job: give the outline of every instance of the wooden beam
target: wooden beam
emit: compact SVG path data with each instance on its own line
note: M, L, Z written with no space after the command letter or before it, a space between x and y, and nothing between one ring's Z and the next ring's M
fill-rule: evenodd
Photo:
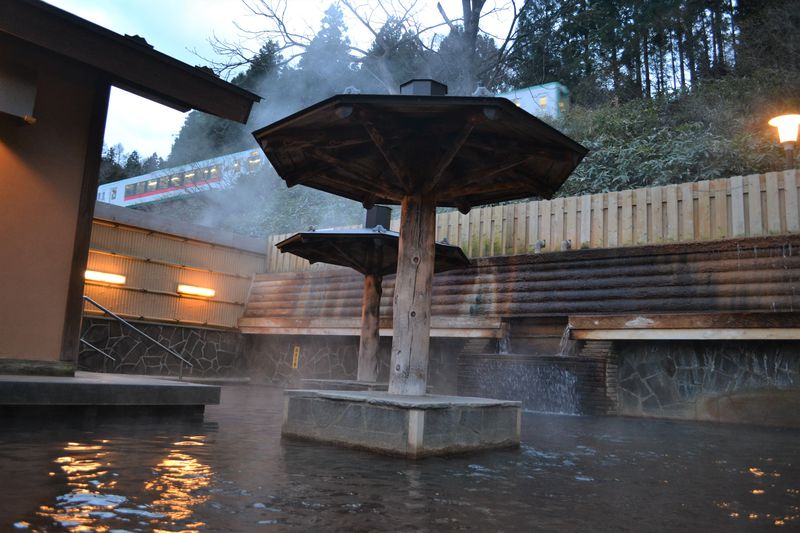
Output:
M110 92L110 86L107 80L101 78L95 81L91 115L84 159L84 172L82 178L76 221L75 237L68 286L60 359L67 361L77 361L80 350L80 334L83 306L84 276L88 260L94 211L101 160L103 143Z
M432 196L420 193L404 198L402 205L398 254L398 266L395 282L393 313L393 339L391 355L389 390L390 394L421 395L426 394L430 330L432 283L434 273L436 201Z
M360 323L360 319L356 317L348 318L283 318L241 317L238 322L239 328L260 329L323 329L327 328L338 329L349 329L358 330ZM501 329L501 318L445 316L431 317L431 327L437 329L454 329L458 330L479 329ZM389 318L380 318L380 329L391 330L393 321Z
M424 188L426 192L435 191L441 179L444 172L451 163L462 147L475 126L474 120L469 120L461 129L449 147L442 156L434 168L431 179L425 184Z
M386 144L385 137L373 123L365 118L362 118L362 124L378 150L381 154L390 169L400 183L410 191L410 177L400 162L391 154L389 149Z
M800 325L800 312L763 312L759 313L714 313L692 314L665 314L597 315L569 316L569 328L576 330L646 329L711 329L720 328L724 329L765 328L792 328Z
M711 329L659 329L645 330L641 329L579 330L572 330L570 337L575 340L800 340L800 328L715 328Z
M488 166L482 169L476 170L465 176L458 178L457 182L466 186L477 180L486 180L491 177L528 162L535 157L527 154L523 156L514 156L501 163Z
M250 326L240 326L239 331L243 334L278 335L328 336L349 336L358 337L360 333L360 328L356 326L349 328L338 327L316 328L291 327L277 328ZM503 338L502 329L475 329L431 328L429 336L440 338ZM393 328L380 328L379 333L380 337L393 337Z
M346 169L347 175L360 175L361 181L374 181L380 176L380 171L359 163L353 159L345 161L316 147L310 149L309 152L315 158L339 169Z
M365 275L363 299L357 374L357 381L377 382L379 368L378 359L379 334L381 287L382 277L377 275Z

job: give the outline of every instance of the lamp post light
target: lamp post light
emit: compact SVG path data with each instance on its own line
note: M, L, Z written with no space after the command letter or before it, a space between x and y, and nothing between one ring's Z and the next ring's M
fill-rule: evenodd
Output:
M788 170L794 168L794 149L798 136L798 128L800 125L800 114L788 114L775 117L768 121L768 125L778 128L779 140L783 145L785 150L785 169Z

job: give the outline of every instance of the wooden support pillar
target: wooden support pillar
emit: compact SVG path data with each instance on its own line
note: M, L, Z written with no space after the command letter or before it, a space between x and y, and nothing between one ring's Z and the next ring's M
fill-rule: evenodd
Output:
M426 393L429 347L432 279L434 270L436 201L433 195L417 194L405 197L402 203L397 272L393 306L393 339L391 356L389 392L393 394L421 395Z
M380 302L382 291L382 276L371 274L365 276L362 304L362 315L360 341L358 360L357 381L376 382L378 377L378 357L380 310Z

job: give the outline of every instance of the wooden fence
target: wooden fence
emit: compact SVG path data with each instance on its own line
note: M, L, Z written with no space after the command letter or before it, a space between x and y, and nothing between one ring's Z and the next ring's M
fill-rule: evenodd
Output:
M676 242L704 241L740 237L800 233L799 184L797 170L786 171L623 191L478 208L465 215L452 211L437 215L437 239L460 246L470 258L533 253L537 240L544 240L543 253L561 250L562 241L570 241L572 249L607 248ZM266 261L266 272L290 272L332 268L327 265L313 265L290 254L282 254L273 246L290 234L269 237ZM394 219L392 230L400 222Z

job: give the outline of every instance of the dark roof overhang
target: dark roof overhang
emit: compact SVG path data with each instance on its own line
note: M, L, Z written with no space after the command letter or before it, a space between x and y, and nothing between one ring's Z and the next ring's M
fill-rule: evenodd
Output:
M107 75L111 84L181 111L194 109L245 124L254 103L262 100L259 96L225 81L204 69L191 66L155 50L142 39L121 35L38 0L0 1L0 31L49 51L98 69Z

